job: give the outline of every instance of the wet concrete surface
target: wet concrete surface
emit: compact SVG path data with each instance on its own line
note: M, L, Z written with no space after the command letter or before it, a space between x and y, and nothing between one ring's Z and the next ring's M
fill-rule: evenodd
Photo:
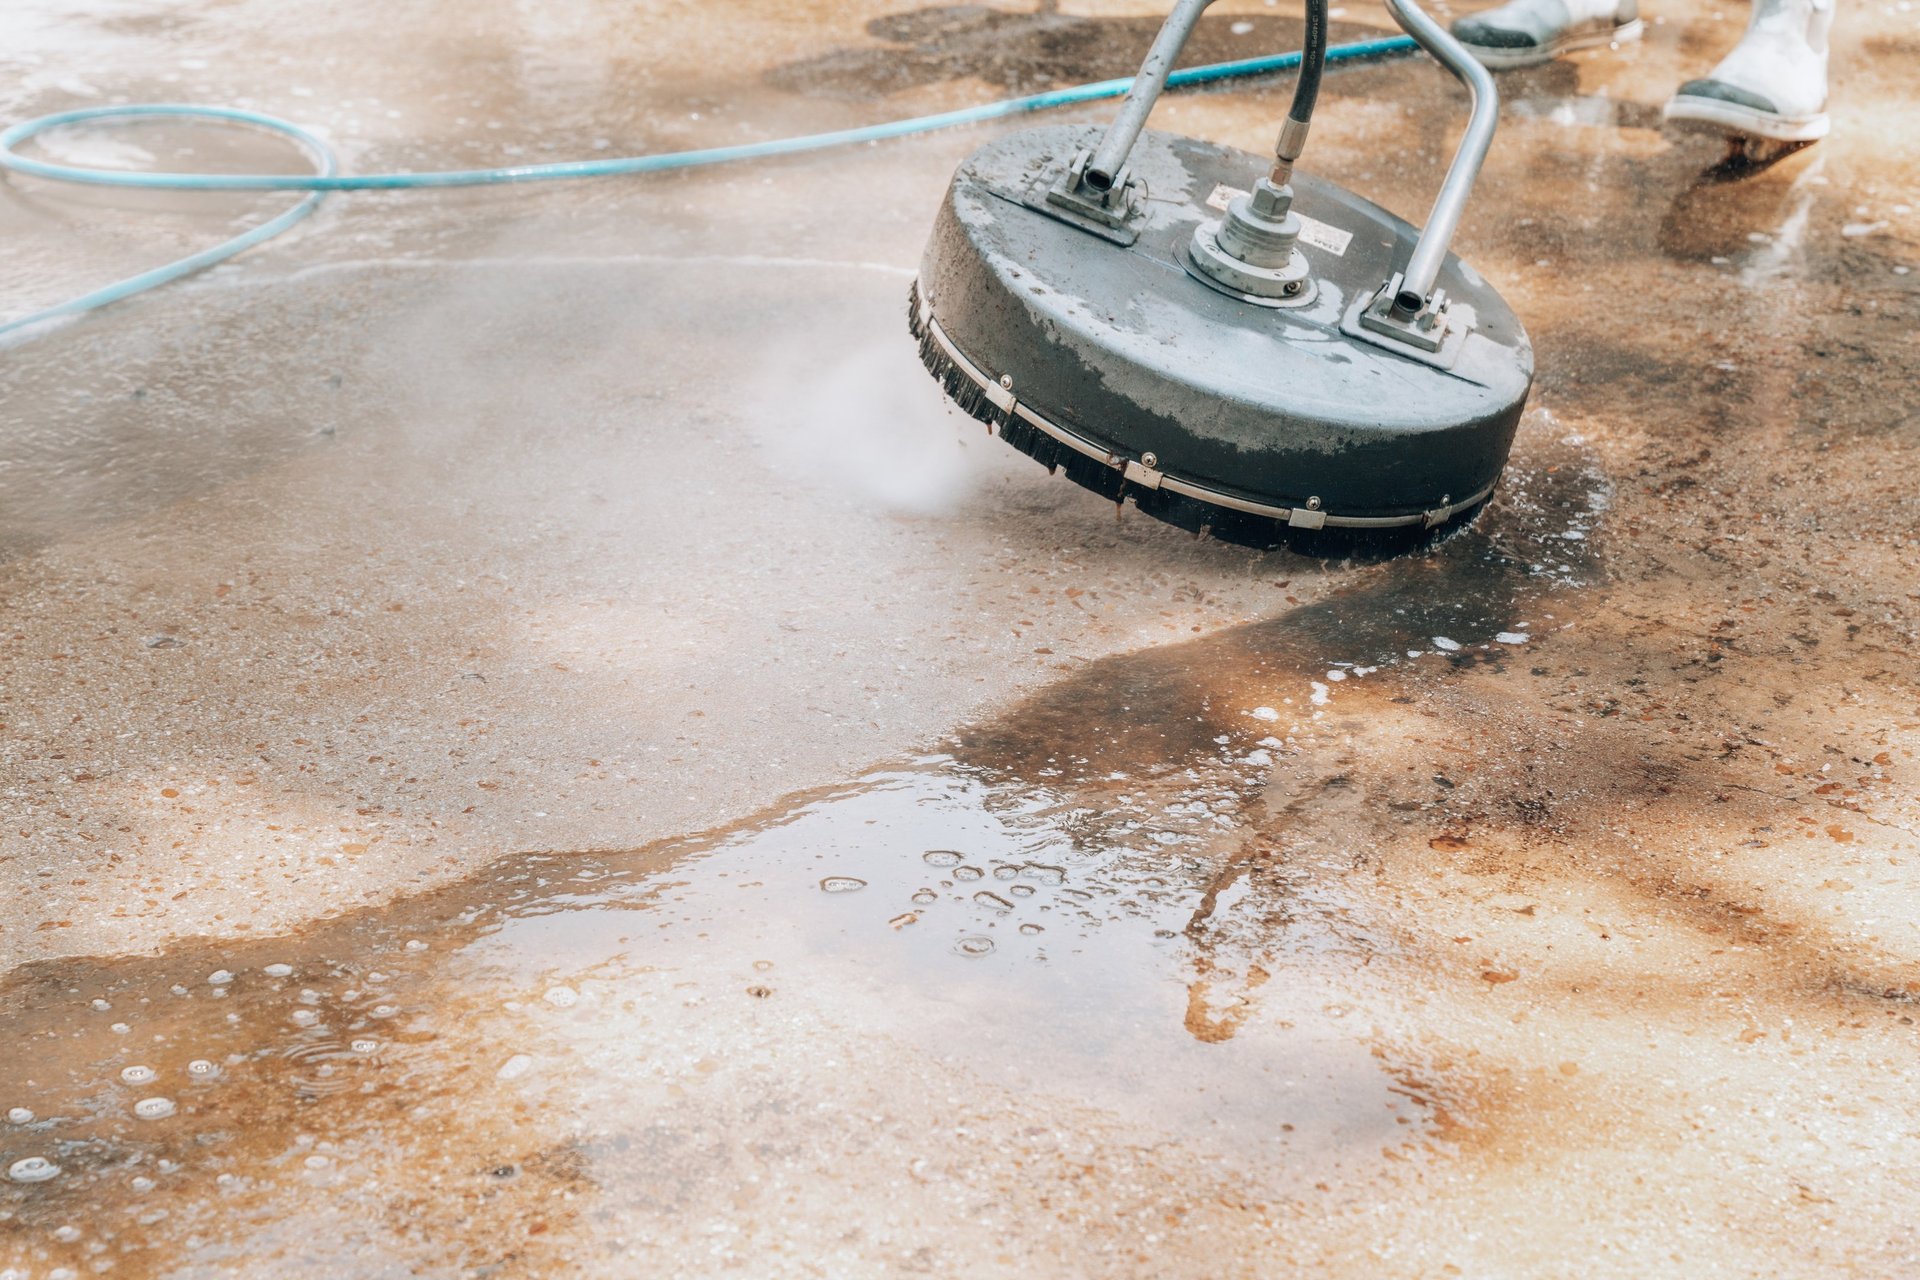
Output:
M1836 31L1835 136L1767 170L1724 181L1712 146L1657 133L1659 102L1735 39L1745 11L1664 8L1645 43L1503 78L1506 118L1460 244L1533 330L1540 378L1506 486L1478 525L1424 558L1348 567L1197 543L1079 493L942 410L899 324L905 280L963 133L743 171L532 192L350 198L243 264L0 353L0 886L0 1275L398 1275L1920 1275L1916 810L1915 276L1914 12L1845 10ZM1142 8L620 7L584 4L390 13L391 6L23 6L8 15L0 99L11 117L113 96L253 102L329 129L358 169L710 143L894 116L1120 71L1153 22ZM195 242L264 205L76 196L17 183L0 200L7 305L23 310ZM1437 185L1461 102L1434 68L1403 62L1329 77L1308 163L1412 214ZM1287 84L1170 99L1157 123L1261 150ZM1289 9L1222 3L1201 29L1206 58L1292 45ZM209 135L149 135L148 155L216 146Z

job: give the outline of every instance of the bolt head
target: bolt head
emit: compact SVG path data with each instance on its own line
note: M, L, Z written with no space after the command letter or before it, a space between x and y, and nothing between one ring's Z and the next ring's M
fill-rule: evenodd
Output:
M1154 452L1148 451L1141 456L1141 465L1148 468L1155 468L1158 464L1158 460L1157 456Z
M1290 186L1275 186L1267 178L1262 178L1256 184L1251 194L1250 203L1252 210L1262 217L1277 221L1286 217L1292 203L1293 193Z

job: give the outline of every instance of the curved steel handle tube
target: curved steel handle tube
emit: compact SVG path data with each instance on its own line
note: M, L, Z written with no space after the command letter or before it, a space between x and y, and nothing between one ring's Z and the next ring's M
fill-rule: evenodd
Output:
M1466 86L1472 98L1471 118L1405 269L1396 305L1410 312L1419 310L1430 297L1466 203L1488 152L1497 123L1498 94L1491 75L1452 34L1432 19L1415 0L1385 0L1401 28Z
M1497 121L1498 94L1490 73L1449 32L1427 15L1416 0L1385 0L1400 27L1467 87L1472 99L1471 116L1438 195L1403 272L1395 307L1412 315L1429 299L1465 206L1491 144ZM1084 181L1097 192L1111 190L1168 79L1175 62L1210 0L1178 0L1156 37L1116 117L1103 136L1084 171ZM1305 121L1288 120L1277 153L1288 169L1304 141Z
M1213 0L1179 0L1160 30L1128 92L1118 115L1108 128L1084 172L1085 182L1098 191L1109 191L1123 166L1197 21Z

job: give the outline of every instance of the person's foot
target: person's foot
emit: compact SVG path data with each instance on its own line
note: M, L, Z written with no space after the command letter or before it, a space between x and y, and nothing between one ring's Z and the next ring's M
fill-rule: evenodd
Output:
M1637 0L1510 0L1496 8L1456 20L1451 31L1481 63L1494 70L1511 69L1542 64L1573 50L1639 38L1644 27L1637 14Z
M1679 129L1784 142L1809 142L1827 135L1830 121L1826 112L1828 35L1834 0L1756 0L1746 35L1706 78L1688 81L1664 107L1664 120Z

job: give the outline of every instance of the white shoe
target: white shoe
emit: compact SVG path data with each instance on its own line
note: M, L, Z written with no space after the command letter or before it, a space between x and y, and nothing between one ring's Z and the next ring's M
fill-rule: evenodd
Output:
M1833 13L1833 0L1757 0L1744 38L1706 77L1685 83L1665 106L1664 119L1678 129L1802 144L1826 136L1830 127L1827 106L1828 33Z
M1498 70L1535 66L1578 49L1639 38L1644 27L1637 14L1637 0L1510 0L1496 8L1456 20L1451 31L1483 65Z

